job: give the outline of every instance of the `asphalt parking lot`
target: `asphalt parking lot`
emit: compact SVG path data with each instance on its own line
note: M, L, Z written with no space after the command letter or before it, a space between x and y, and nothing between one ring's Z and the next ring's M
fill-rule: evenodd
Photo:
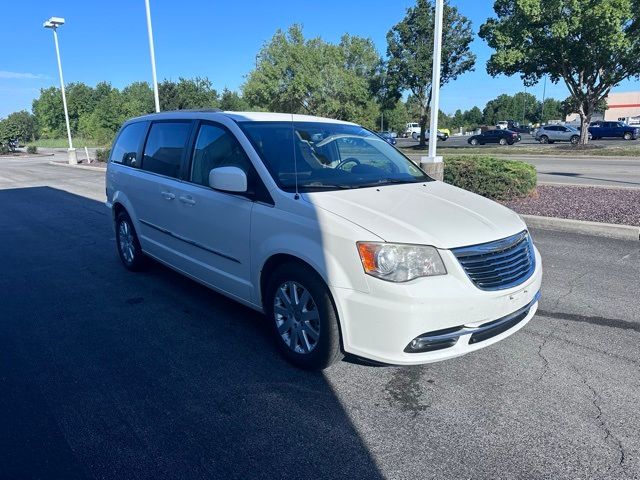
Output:
M545 270L540 311L524 329L501 343L458 359L416 367L373 367L345 361L320 374L294 370L276 354L262 316L206 289L157 264L143 274L131 274L118 263L109 215L104 206L104 174L49 165L46 159L0 159L0 478L200 479L205 478L324 478L625 479L640 478L640 289L640 243L537 230L532 232L543 257Z

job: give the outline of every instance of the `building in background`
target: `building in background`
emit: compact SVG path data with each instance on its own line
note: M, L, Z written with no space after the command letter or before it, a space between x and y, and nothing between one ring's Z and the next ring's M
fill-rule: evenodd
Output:
M604 120L607 121L623 121L631 125L640 125L640 91L632 92L611 92L607 98L607 108L605 112L601 113L593 114L592 121ZM567 116L565 122L571 124L580 124L580 119L578 113L574 113Z

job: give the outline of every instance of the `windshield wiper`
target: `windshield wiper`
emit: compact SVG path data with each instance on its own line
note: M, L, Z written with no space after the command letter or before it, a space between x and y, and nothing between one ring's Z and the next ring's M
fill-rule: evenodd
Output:
M414 180L404 179L384 178L373 182L355 185L359 188L364 187L378 186L388 184L412 183L417 183L420 181Z
M307 183L305 184L298 184L298 188L307 188L330 189L348 189L353 188L352 186L343 184L338 184L316 183Z

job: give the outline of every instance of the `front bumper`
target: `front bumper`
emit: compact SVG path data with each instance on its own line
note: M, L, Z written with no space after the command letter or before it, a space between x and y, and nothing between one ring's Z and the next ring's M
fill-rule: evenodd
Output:
M523 283L508 289L493 291L481 291L471 282L457 260L450 251L439 251L449 273L443 276L422 278L402 284L396 284L373 278L367 278L370 289L369 293L349 289L331 288L341 321L343 345L346 352L378 362L401 365L424 364L461 356L497 342L518 331L533 317L538 307L537 297L541 285L542 269L540 255L535 249L536 267L534 273ZM404 350L413 339L426 333L463 327L467 332L460 335L454 345L446 348L418 353L409 353ZM505 331L480 341L470 342L476 328L503 318L529 305L526 316Z

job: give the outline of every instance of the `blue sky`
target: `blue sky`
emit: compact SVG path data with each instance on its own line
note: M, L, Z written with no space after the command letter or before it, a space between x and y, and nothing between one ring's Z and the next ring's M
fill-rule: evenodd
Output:
M158 77L175 79L179 77L208 76L217 89L239 87L254 64L256 53L278 28L285 29L293 23L302 23L306 37L318 36L335 43L344 32L372 38L381 54L386 53L386 32L404 16L406 8L415 2L407 0L324 0L320 3L285 0L223 2L200 0L151 0ZM151 80L145 16L144 0L111 0L104 2L68 0L23 0L7 2L3 6L3 18L8 19L0 30L0 117L20 109L29 109L40 88L59 84L52 33L41 26L49 16L63 16L67 22L59 31L59 35L65 82L81 81L91 85L105 79L118 88L138 80ZM484 66L491 52L479 37L472 45L477 57L476 69L444 87L441 92L441 109L448 113L477 105L482 108L488 100L502 93L512 94L523 89L519 77L489 77ZM475 31L493 13L491 1L451 0L472 22ZM566 98L567 92L563 85L552 85L547 82L547 97ZM618 90L640 90L640 82L632 81L622 85ZM542 83L528 91L542 97Z

